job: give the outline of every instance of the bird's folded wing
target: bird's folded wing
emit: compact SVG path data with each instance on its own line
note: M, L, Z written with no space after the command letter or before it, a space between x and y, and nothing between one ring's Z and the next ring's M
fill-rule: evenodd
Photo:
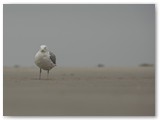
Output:
M56 64L56 57L51 51L49 52L51 61L55 64Z

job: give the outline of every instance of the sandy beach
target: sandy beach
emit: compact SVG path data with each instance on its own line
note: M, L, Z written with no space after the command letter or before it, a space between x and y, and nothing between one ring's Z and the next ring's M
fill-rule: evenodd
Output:
M40 80L38 79L39 73L39 69L32 67L20 68L4 67L4 73L3 88L4 92L3 99L3 111L4 116L155 116L155 67L144 67L122 68L106 68L108 67L100 68L67 68L57 67L50 71L49 80L46 80L47 76L46 70L42 72L42 79Z

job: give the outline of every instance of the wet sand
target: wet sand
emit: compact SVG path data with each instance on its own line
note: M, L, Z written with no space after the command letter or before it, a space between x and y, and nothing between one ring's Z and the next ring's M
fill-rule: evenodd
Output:
M145 67L123 68L64 68L58 67L50 71L50 80L46 80L47 74L44 70L42 73L42 80L38 80L39 70L38 68L18 68L4 67L4 72L3 89L4 93L3 100L3 106L4 116L69 116L155 116L155 71L154 67Z

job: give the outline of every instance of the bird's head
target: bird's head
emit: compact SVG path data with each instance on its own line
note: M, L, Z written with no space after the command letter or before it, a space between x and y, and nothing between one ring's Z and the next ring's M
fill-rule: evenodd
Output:
M47 52L47 46L45 45L41 45L40 47L40 51L43 52Z

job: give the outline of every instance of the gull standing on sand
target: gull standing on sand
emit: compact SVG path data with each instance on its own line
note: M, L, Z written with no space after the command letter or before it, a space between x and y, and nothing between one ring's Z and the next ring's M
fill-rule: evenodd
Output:
M50 50L49 52L46 45L41 45L39 51L36 53L35 58L35 63L40 69L39 79L41 79L41 75L42 69L47 71L47 80L49 75L49 70L50 70L54 67L56 66L56 57Z

